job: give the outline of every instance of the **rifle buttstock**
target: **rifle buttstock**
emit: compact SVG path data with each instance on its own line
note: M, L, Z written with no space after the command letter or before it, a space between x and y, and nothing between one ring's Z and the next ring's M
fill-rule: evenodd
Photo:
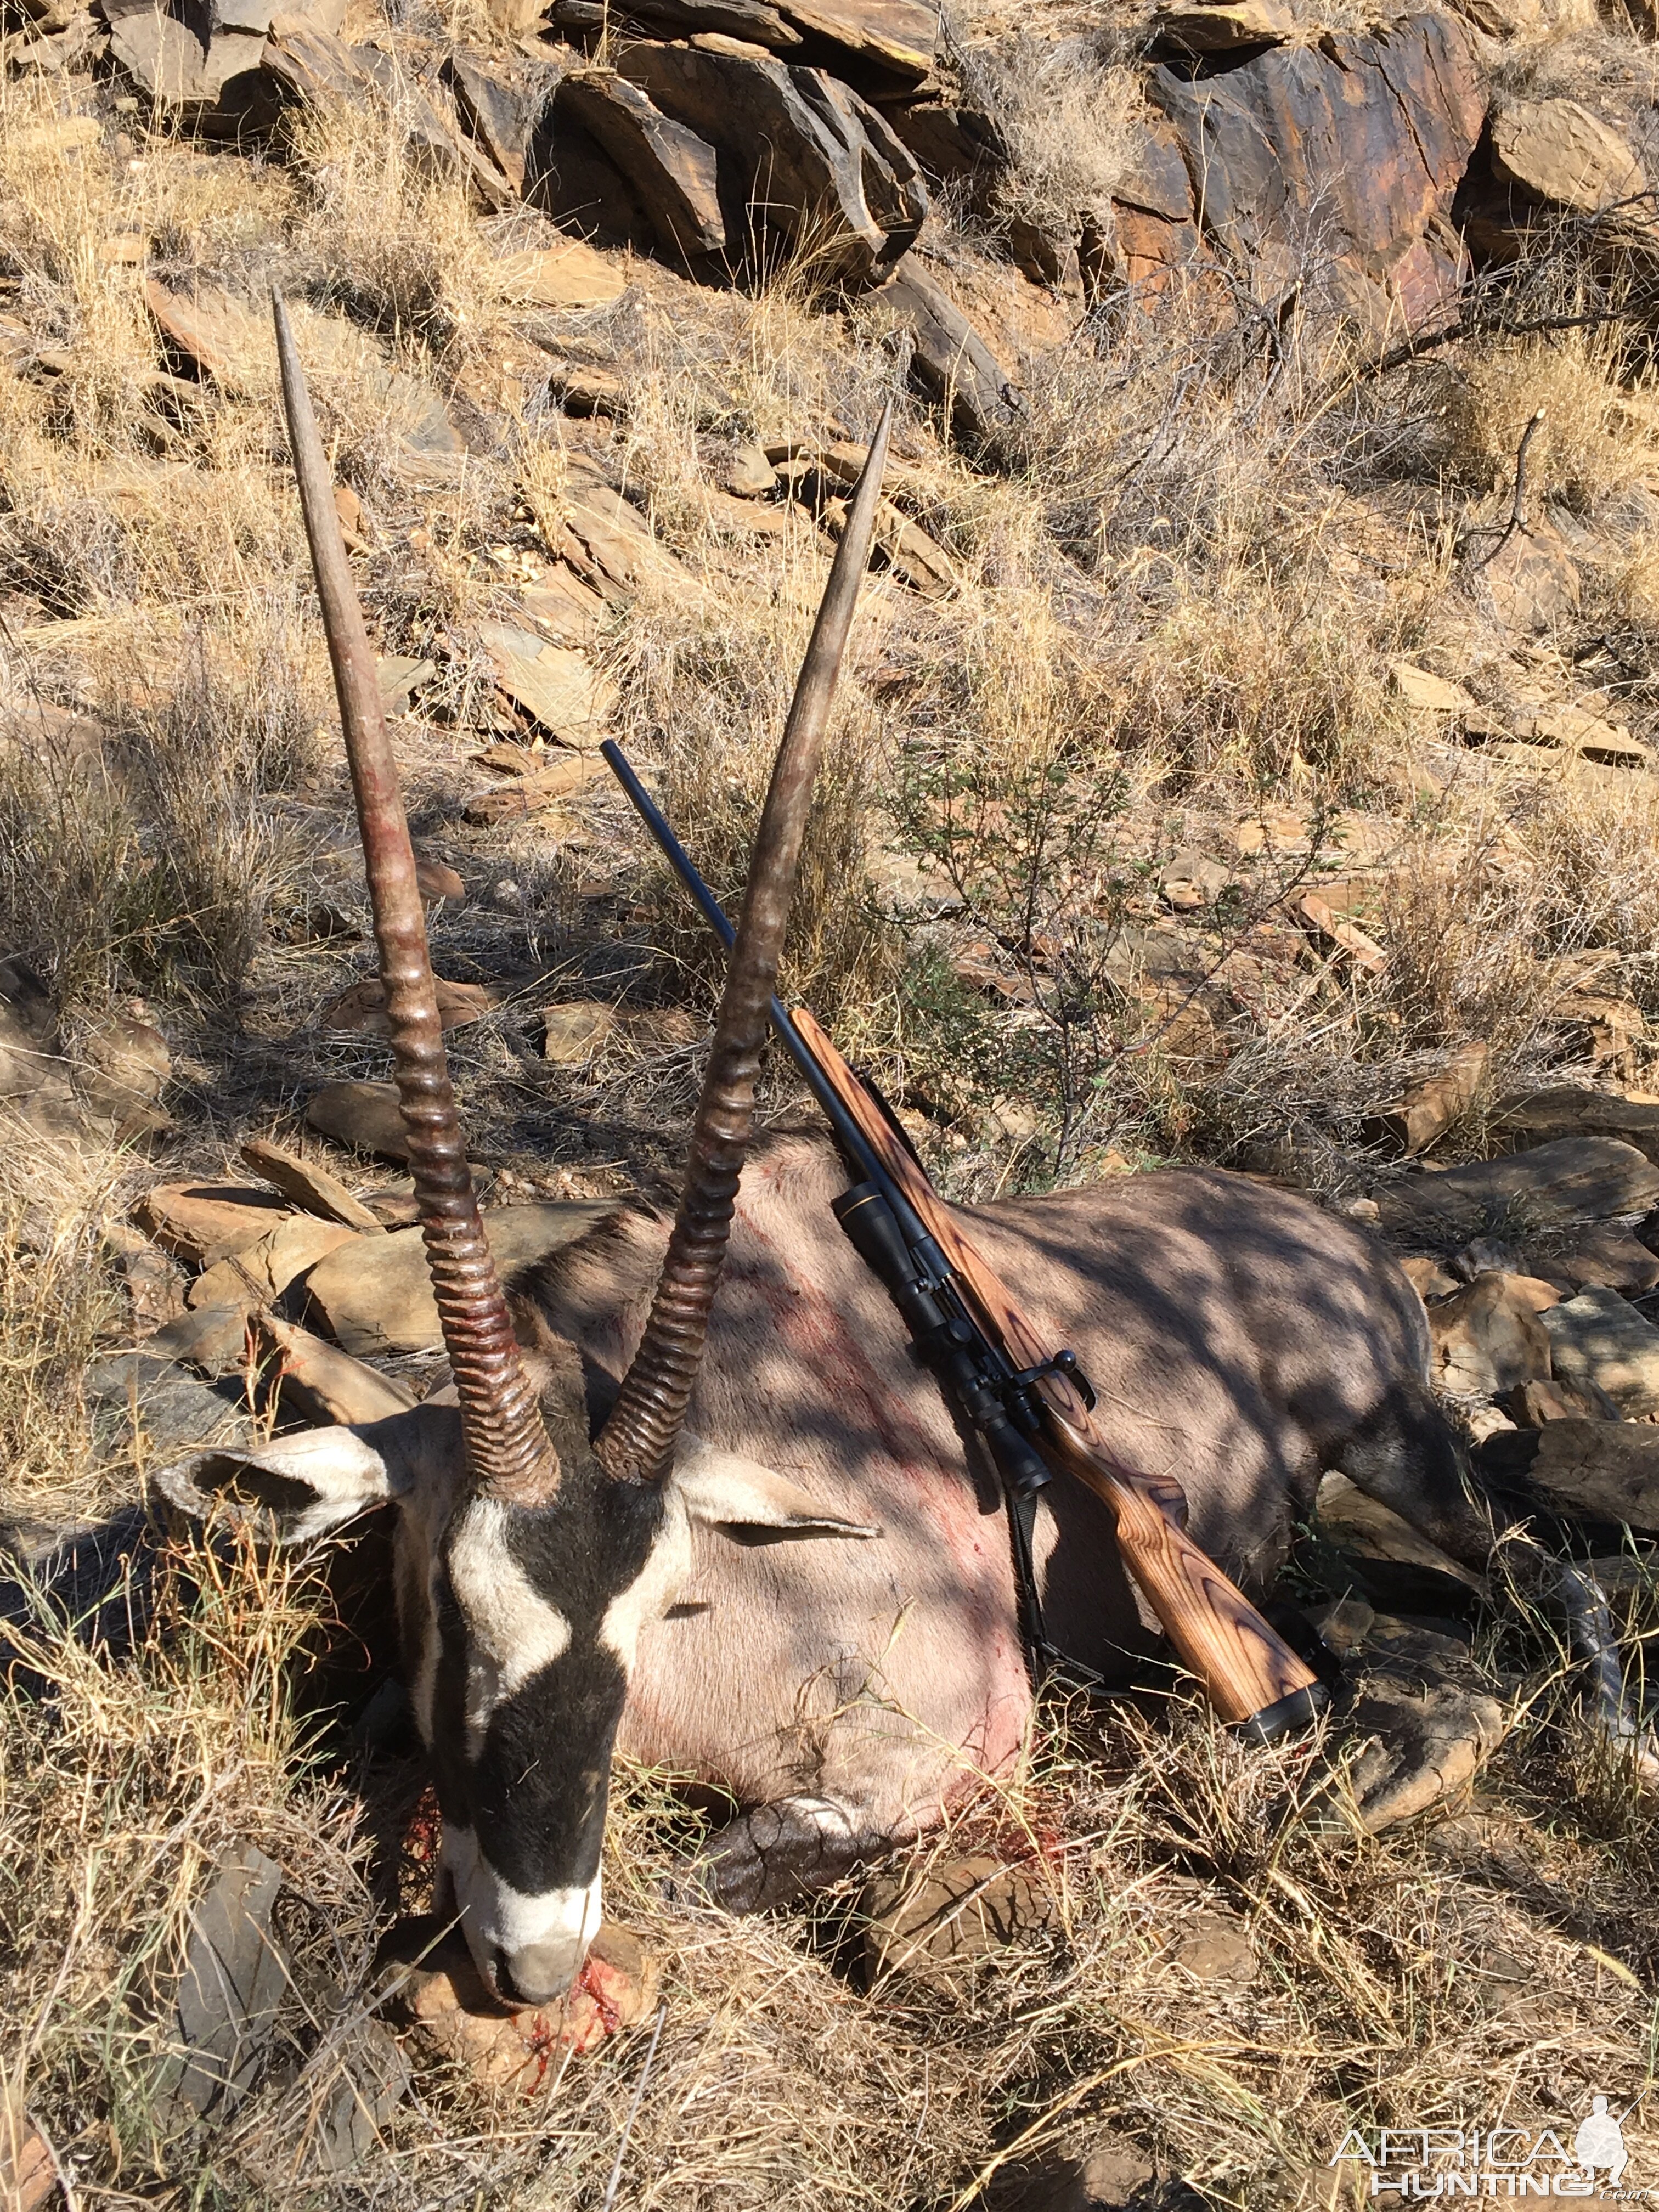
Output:
M1118 1542L1127 1565L1186 1668L1200 1680L1222 1720L1261 1740L1267 1740L1313 1718L1329 1695L1311 1669L1287 1646L1229 1578L1158 1506L1059 1420L1052 1419L1041 1444L1048 1455L1105 1502L1115 1514Z

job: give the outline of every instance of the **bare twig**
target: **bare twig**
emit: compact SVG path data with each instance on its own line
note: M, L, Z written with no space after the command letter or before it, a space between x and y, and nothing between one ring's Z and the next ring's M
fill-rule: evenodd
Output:
M52 2138L41 2123L38 2113L30 2112L27 2116L46 2153L64 2201L64 2212L79 2212L79 2203L70 2176Z
M1535 410L1523 430L1516 449L1513 493L1509 516L1491 550L1474 565L1482 569L1496 559L1518 530L1524 529L1524 503L1527 459L1530 444L1546 414L1541 407ZM1462 552L1472 538L1486 534L1496 526L1480 526L1466 533Z

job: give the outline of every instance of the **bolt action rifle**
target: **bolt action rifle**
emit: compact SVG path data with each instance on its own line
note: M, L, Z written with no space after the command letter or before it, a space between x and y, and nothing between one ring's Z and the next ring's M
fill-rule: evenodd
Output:
M808 1009L791 1013L774 996L771 1022L827 1117L854 1183L832 1206L842 1229L889 1292L921 1355L981 1437L1008 1496L1024 1641L1039 1658L1059 1657L1044 1642L1030 1548L1030 1503L1057 1469L1081 1482L1110 1507L1123 1559L1182 1662L1201 1682L1222 1719L1249 1741L1267 1741L1309 1723L1328 1701L1328 1689L1185 1533L1188 1502L1177 1480L1128 1469L1110 1454L1093 1419L1096 1397L1072 1350L1050 1350L943 1202L885 1104L849 1067ZM609 740L599 749L643 823L716 935L730 948L733 927L620 748Z

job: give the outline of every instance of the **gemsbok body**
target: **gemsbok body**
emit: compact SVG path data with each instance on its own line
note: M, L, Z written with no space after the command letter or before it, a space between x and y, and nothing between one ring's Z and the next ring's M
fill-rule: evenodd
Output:
M708 1856L720 1893L750 1905L839 1873L864 1853L915 1832L1015 1758L1030 1707L1006 1527L993 1485L829 1211L845 1180L826 1141L775 1137L749 1159L755 1085L817 757L873 524L888 424L884 416L839 545L761 818L674 1221L624 1205L543 1269L514 1312L484 1242L445 1065L419 892L369 649L294 346L279 305L278 338L294 454L342 705L413 1176L453 1384L441 1397L377 1423L281 1436L262 1448L200 1452L161 1478L167 1494L192 1512L260 1513L291 1541L317 1537L384 1500L397 1507L397 1586L409 1687L434 1770L451 1900L485 1980L507 2002L546 2002L570 1985L600 1917L600 1862L612 1752L627 1750L728 1792L739 1809ZM1399 1268L1359 1231L1298 1198L1222 1173L1168 1171L974 1212L974 1240L1056 1344L1073 1346L1100 1392L1099 1418L1121 1457L1180 1477L1197 1541L1249 1589L1264 1589L1324 1468L1340 1468L1464 1560L1485 1558L1491 1527L1464 1487L1458 1449L1427 1394L1425 1317ZM1109 1678L1150 1642L1102 1505L1060 1480L1041 1494L1035 1541L1049 1639Z
M1007 1528L994 1473L960 1435L934 1379L915 1362L899 1318L830 1212L848 1177L828 1138L792 1133L760 1140L747 1160L697 1382L668 1478L653 1486L613 1480L592 1451L638 1352L665 1259L670 1224L642 1204L622 1204L521 1285L518 1327L562 1474L556 1495L520 1500L477 1492L467 1479L459 1411L433 1402L363 1428L310 1431L252 1452L202 1454L167 1479L181 1505L261 1506L287 1538L313 1537L389 1498L398 1508L395 1561L404 1669L444 1814L444 1862L479 1964L502 1995L543 2001L566 1985L599 1920L599 1855L612 1747L726 1796L740 1808L705 1854L715 1893L742 1909L780 1900L920 1830L1016 1761L1031 1708ZM975 1239L1013 1292L1085 1365L1118 1453L1183 1483L1196 1542L1252 1595L1267 1591L1325 1470L1340 1469L1459 1557L1483 1562L1492 1528L1466 1495L1456 1443L1429 1395L1424 1310L1395 1262L1363 1232L1302 1199L1221 1171L1166 1170L964 1212ZM1120 1681L1158 1641L1121 1567L1108 1510L1079 1486L1057 1480L1039 1495L1034 1540L1048 1638L1081 1664Z

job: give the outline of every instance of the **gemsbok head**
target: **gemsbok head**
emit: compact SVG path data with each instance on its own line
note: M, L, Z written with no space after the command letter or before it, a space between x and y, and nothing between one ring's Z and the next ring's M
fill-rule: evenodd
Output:
M602 1427L590 1437L580 1359L556 1348L529 1370L481 1224L444 1054L421 896L368 641L347 562L322 449L286 313L277 300L275 321L292 450L337 684L363 848L410 1160L453 1389L445 1398L368 1425L305 1431L251 1450L198 1453L161 1479L167 1494L188 1510L259 1516L289 1541L317 1537L383 1500L396 1503L398 1608L409 1684L443 1817L442 1865L478 1969L503 2001L539 2004L561 1996L576 1975L600 1917L600 1860L612 1748L641 1627L672 1604L689 1560L691 1518L852 1537L876 1532L839 1521L770 1470L702 1444L684 1430L753 1120L755 1085L817 759L873 526L889 428L884 415L832 568L761 817L668 1250L639 1348Z

